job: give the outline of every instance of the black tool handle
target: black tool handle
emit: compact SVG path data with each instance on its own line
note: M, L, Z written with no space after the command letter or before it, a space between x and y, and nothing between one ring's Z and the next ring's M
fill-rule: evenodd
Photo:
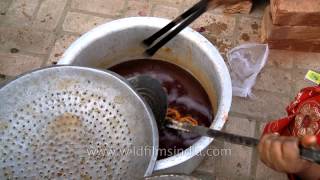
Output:
M201 135L218 139L234 144L243 145L253 147L257 146L259 144L259 140L251 137L242 136L224 132L216 130L215 130L201 126L197 126L185 125L183 127L193 133Z
M243 145L253 147L255 147L259 144L260 140L255 138L237 135L207 128L202 126L193 126L188 124L182 123L176 123L171 121L172 124L168 124L167 127L180 130L189 132L201 135L218 139L234 144ZM309 149L301 146L299 147L300 151L300 157L303 159L310 161L314 163L320 164L320 151L318 150Z
M254 138L236 135L219 131L206 128L209 129L207 134L208 134L209 137L214 137L218 139L223 139L223 140L231 143L236 144L242 145L249 146L253 147L258 145L260 141L259 140ZM300 151L300 157L303 159L310 161L314 163L320 164L320 151L318 150L309 149L301 146L299 147Z
M300 147L300 154L301 158L302 158L309 161L319 164L320 164L320 151L318 150L309 149L302 147Z
M254 138L242 136L226 133L219 131L213 130L209 130L208 133L209 137L214 137L218 139L223 139L223 140L231 143L236 144L242 145L249 146L253 147L258 145L259 144L259 140ZM300 157L303 159L310 161L314 163L320 164L320 151L318 150L309 149L301 146L299 147L300 151Z
M149 76L143 75L138 75L140 76L135 76L129 79L128 79L130 84L135 91L143 98L146 103L151 109L158 125L158 127L160 127L164 126L161 122L162 119L165 119L167 107L167 95L165 91L162 87L161 83L157 80Z
M206 3L207 3L207 0L203 0L197 3L192 7L186 11L178 17L172 21L167 25L151 36L143 41L143 45L144 44L147 46L149 46L153 44L154 42L155 41L169 31L174 27L180 23L182 21L187 18L194 13Z
M195 20L200 16L207 10L208 0L202 0L198 6L196 11L188 17L184 19L184 21L179 24L175 29L171 31L162 39L154 45L145 51L145 55L149 56L153 56L158 50L173 38L180 32ZM163 29L158 32L154 35L147 39L142 42L147 45L151 45L154 40L155 42L155 38L159 37L161 35L165 32L171 30L169 29L174 27L172 26L176 23L175 22L171 22ZM181 20L178 17L179 21Z

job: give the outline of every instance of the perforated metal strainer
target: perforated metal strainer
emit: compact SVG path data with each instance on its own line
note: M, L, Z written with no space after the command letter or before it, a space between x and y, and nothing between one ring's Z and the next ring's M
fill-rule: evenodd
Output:
M83 67L67 66L57 66L34 71L21 76L0 88L0 179L24 178L29 179L130 179L135 179L151 174L157 157L158 137L157 126L151 110L142 99L124 79L110 72Z

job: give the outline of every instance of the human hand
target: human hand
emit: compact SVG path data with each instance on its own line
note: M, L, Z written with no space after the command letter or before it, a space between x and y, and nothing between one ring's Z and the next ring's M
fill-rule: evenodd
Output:
M312 166L311 162L301 159L299 153L299 142L298 138L294 137L279 136L279 134L270 134L263 136L258 147L259 152L261 161L271 168L277 171L282 172L296 174L300 173L307 170ZM308 147L313 146L316 142L316 136L307 136L301 139L301 143L303 146Z

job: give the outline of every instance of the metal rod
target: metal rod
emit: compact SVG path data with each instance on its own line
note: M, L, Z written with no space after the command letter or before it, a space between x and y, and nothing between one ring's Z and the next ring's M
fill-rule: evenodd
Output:
M176 28L172 31L166 36L153 46L145 51L145 54L149 56L152 56L163 46L180 32L186 27L190 24L196 19L203 14L206 10L206 8L203 8L199 10L194 14L183 22Z
M166 127L178 130L196 134L200 135L214 138L234 144L243 145L251 147L255 147L259 144L260 140L255 138L237 135L211 129L206 127L200 126L195 126L185 123L177 122L177 121L167 117L166 122L167 122ZM320 164L320 152L319 150L309 149L301 146L299 147L300 151L300 157L304 159L315 163Z
M143 45L144 44L148 46L152 45L156 40L169 31L179 23L188 17L199 9L204 4L206 0L202 0L186 11L178 17L172 21L167 25L151 36L143 41Z
M170 23L159 31L150 37L143 41L143 45L144 44L148 46L152 45L153 42L171 29L175 26L176 26L178 22L183 21L183 22L179 25L167 35L162 39L154 45L145 51L146 56L152 56L163 46L180 32L206 11L208 6L208 0L202 0L197 4Z

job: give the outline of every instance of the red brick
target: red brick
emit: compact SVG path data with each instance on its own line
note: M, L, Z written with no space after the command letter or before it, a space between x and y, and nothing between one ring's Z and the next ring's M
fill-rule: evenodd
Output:
M50 30L54 30L56 27L62 15L64 9L67 2L67 0L46 0L42 2L38 13L36 17L34 25L39 28Z
M266 33L265 35L268 40L309 40L320 39L320 26L281 26L275 25L273 24L271 19L270 8L267 8L263 19L263 23Z
M0 16L2 13L2 15L6 13L6 11L9 6L11 2L11 0L1 0L0 3Z
M145 1L129 0L131 1L128 1L128 5L126 13L125 12L126 17L135 16L149 16L151 12L151 4L150 6L149 2Z
M38 68L42 65L43 60L41 58L37 57L30 56L26 55L18 54L0 53L0 74L6 75L9 76L16 76L27 71L29 71L33 69Z
M231 38L229 39L230 38L225 38L217 35L205 34L204 34L207 39L216 47L217 47L219 51L223 56L226 60L226 56L227 52L233 48L233 43Z
M62 56L64 52L71 44L71 43L75 41L78 37L73 35L62 35L57 39L50 55L49 60L47 63L47 65L52 65L57 63L58 61Z
M237 29L239 35L235 38L237 38L236 43L239 44L252 42L250 43L256 43L261 41L260 39L261 21L260 19L245 17L241 17L239 21L239 25Z
M320 52L320 40L268 40L269 48L271 49L288 50L292 51L311 52Z
M320 24L320 5L319 0L271 0L271 8L273 23L279 25L300 25L304 26L308 25L313 26L319 26Z
M108 19L100 17L87 14L80 13L74 12L68 12L68 13L65 18L65 20L63 24L63 30L65 31L79 33L84 33L97 26L109 21L111 21L111 19Z
M261 38L263 42L268 42L270 49L292 50L297 51L316 52L320 52L320 27L312 26L281 26L273 25L271 19L270 10L271 9L267 8L264 15L262 23Z
M312 86L315 86L316 84L310 81L305 79L305 75L307 74L308 70L306 69L295 69L293 73L293 83L294 81L292 92L292 99L299 93L301 89Z
M310 53L298 52L294 54L294 63L296 67L296 68L307 69L311 69L315 70L320 71L320 60L319 62L320 57L320 53Z
M282 70L277 68L265 68L259 74L256 81L254 88L260 90L264 90L272 92L287 94L291 93L291 87L292 79L290 71L286 70Z
M2 48L8 51L9 52L11 48L17 48L22 51L25 51L40 54L45 54L49 52L50 46L53 39L54 34L45 32L42 32L38 30L34 30L29 28L22 28L0 27L0 48Z
M154 9L154 13L153 14L154 16L159 17L170 19L175 19L178 15L179 17L179 9L176 8L163 5L156 5Z
M252 0L245 0L241 1L237 3L229 5L225 8L224 12L226 13L233 14L238 13L249 14L251 12L252 6L253 5Z
M151 3L155 4L159 4L168 6L173 7L177 7L177 8L181 6L186 1L195 1L193 0L150 0Z
M205 32L212 35L225 36L232 36L235 30L235 28L236 20L234 16L228 15L220 15L214 14L210 12L207 12L205 13L193 23L192 22L191 27L197 30L197 29L201 29L203 28Z
M269 53L268 60L266 66L268 67L270 66L278 68L286 69L290 69L293 67L293 63L296 53L296 52L281 50L270 50Z
M285 109L289 102L290 104L290 100L289 96L281 95L269 92L263 91L253 90L253 94L255 97L251 99L247 98L233 97L233 100L231 110L233 112L240 113L246 115L248 115L254 117L262 118L262 120L278 119L286 115Z
M112 16L116 16L120 15L120 11L123 10L125 3L125 1L123 0L72 0L72 4L71 7L77 9L89 11L94 13L98 13L105 14Z
M253 150L251 147L242 146L228 143L224 142L223 149L230 149L232 154L221 156L219 160L212 163L216 163L215 168L215 174L221 177L231 179L249 179L251 167L251 158ZM240 135L253 137L255 130L255 121L251 121L247 119L243 118L233 117L229 117L225 125L225 132L233 133Z
M6 23L13 24L21 26L26 26L31 24L33 15L36 11L37 7L39 3L39 0L13 0L6 14L5 19L4 19Z

